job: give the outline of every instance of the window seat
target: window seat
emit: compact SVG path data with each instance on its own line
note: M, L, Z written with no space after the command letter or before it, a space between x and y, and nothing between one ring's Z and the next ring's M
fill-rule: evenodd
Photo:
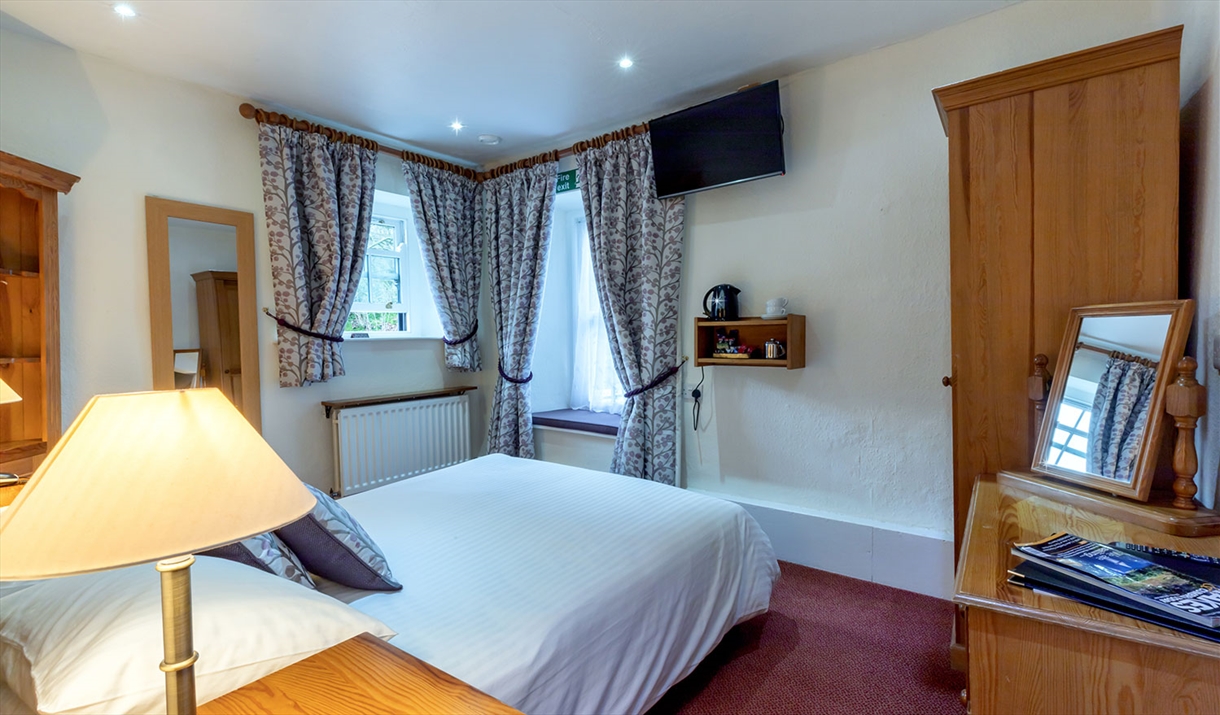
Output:
M587 410L567 409L549 411L533 413L532 418L534 427L548 427L604 435L617 436L620 422L620 414L594 412Z

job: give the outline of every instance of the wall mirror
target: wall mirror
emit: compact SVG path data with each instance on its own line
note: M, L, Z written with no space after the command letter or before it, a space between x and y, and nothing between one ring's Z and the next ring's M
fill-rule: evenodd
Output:
M261 430L254 244L254 215L249 213L146 196L153 378L155 390L215 387L221 390L257 429Z
M1035 451L1034 471L1117 495L1147 501L1160 450L1165 411L1165 389L1174 379L1176 363L1182 356L1193 316L1193 301L1185 300L1082 307L1071 310Z

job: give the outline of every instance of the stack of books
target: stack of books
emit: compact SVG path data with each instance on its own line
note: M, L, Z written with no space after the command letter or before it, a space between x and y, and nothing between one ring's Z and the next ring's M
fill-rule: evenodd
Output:
M1014 545L1012 553L1025 560L1009 572L1009 583L1052 595L1066 597L1086 604L1220 643L1220 558L1184 553L1125 543L1102 544L1061 531L1041 541Z

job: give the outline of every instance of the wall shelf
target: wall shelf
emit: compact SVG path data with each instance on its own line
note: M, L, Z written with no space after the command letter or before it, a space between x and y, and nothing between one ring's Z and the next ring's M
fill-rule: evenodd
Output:
M38 356L24 356L20 357L4 356L0 356L0 365L18 364L35 363L39 363L42 359Z
M764 319L760 317L746 317L730 321L718 321L698 317L695 322L696 345L695 366L775 367L789 370L805 368L805 315L789 314L781 319ZM714 358L715 331L719 328L738 331L741 343L757 348L750 359ZM776 339L783 343L787 351L786 357L781 359L766 359L761 357L764 344L769 339Z
M0 462L8 462L14 460L29 458L44 454L47 450L47 442L40 440L15 440L6 442L0 442Z
M12 277L35 278L39 277L39 272L33 271L4 268L0 267L0 277Z

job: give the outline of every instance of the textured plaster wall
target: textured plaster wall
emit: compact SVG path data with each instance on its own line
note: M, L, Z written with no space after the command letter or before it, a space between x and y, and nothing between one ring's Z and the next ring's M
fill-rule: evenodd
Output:
M783 294L808 321L807 368L797 371L725 367L708 369L707 404L698 434L692 430L689 408L684 415L685 480L691 487L833 514L845 519L951 534L951 395L939 382L951 370L950 339L947 144L930 92L935 87L1184 22L1182 98L1189 101L1215 74L1216 2L1039 2L1031 0L931 34L781 79L788 175L695 195L688 199L682 330L687 352L693 350L693 321L706 288L726 281L743 289L743 313L759 315L766 299ZM1191 230L1200 235L1198 290L1207 293L1210 333L1216 330L1217 257L1216 102L1213 80L1202 107L1206 156L1199 171L1206 181L1193 187L1200 209ZM1215 470L1215 426L1205 459ZM699 369L686 368L683 380L688 387L699 379Z

